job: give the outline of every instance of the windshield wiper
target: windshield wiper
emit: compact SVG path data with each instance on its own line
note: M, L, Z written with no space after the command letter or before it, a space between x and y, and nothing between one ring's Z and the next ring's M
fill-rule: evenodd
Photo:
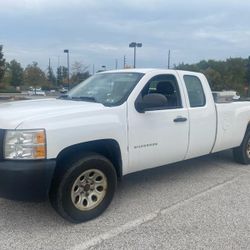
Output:
M71 97L73 101L74 100L86 101L93 102L99 102L94 98L96 97L88 96L81 96L77 97Z
M57 98L59 99L72 100L83 101L94 102L98 103L98 102L95 98L95 97L90 96L86 96L72 97L68 96L70 95L64 94L66 95L62 95Z

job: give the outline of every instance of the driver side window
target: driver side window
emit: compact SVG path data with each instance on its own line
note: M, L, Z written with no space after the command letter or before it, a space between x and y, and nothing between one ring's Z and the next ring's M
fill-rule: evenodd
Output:
M173 75L167 74L169 75L160 75L156 76L149 80L149 81L143 89L141 93L141 95L142 99L145 95L150 94L161 94L165 96L167 100L167 104L165 108L170 109L181 108L182 106L181 100L180 93L177 81L174 75Z

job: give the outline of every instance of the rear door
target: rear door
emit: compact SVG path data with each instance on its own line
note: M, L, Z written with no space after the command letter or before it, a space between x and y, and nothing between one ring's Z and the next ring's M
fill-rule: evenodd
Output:
M203 74L195 73L191 73L179 71L180 80L183 82L184 90L188 98L188 102L190 129L189 148L185 159L196 157L210 153L212 149L215 142L216 132L216 113L215 106L211 90L207 81L207 80Z
M178 80L178 76L174 71L170 71L174 73L168 74L152 75L149 80L142 83L139 90L128 102L128 128L129 150L129 173L143 169L159 166L178 161L183 160L186 154L188 146L189 122L188 112L185 101L183 89L179 84ZM153 110L140 113L135 109L135 100L139 95L143 96L149 93L159 93L166 96L168 100L168 105L164 108L156 108Z

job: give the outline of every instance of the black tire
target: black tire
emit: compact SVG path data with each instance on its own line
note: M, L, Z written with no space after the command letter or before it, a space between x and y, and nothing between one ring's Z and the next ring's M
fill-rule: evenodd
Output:
M250 154L246 153L249 151L250 133L250 129L247 129L247 130L244 137L242 142L240 146L236 148L233 149L233 155L236 162L247 165L248 164L250 164Z
M101 155L92 153L90 154L86 154L81 158L77 160L72 161L65 171L56 176L52 184L50 192L50 201L52 205L59 214L65 219L71 222L75 223L79 223L87 221L93 219L97 217L104 212L111 202L113 198L116 189L117 181L117 177L115 169L112 163L108 159ZM90 169L94 169L103 173L106 178L107 184L106 192L104 197L98 205L92 209L85 211L78 209L74 204L71 198L71 194L72 188L75 182L79 176Z

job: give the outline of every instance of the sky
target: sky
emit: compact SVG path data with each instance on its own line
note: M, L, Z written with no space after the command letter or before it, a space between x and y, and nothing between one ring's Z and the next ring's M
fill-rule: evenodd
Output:
M240 57L247 58L250 54L250 1L244 0L209 0L205 1L197 0L108 0L0 0L0 43L4 46L3 51L7 62L15 58L24 67L35 60L42 69L46 69L50 58L53 69L60 65L66 66L66 54L62 51L68 48L70 55L70 65L77 61L89 67L90 72L99 70L104 64L108 70L115 68L115 61L118 60L118 68L122 68L124 55L128 65L133 65L133 49L128 47L130 42L142 43L142 48L137 48L137 67L143 68L148 67L167 68L168 50L171 50L171 67L182 62L187 63L195 63L204 59L224 60L230 57Z

